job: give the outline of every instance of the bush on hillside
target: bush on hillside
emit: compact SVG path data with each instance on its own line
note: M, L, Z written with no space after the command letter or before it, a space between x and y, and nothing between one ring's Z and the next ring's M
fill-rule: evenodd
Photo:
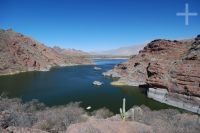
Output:
M109 109L105 108L101 108L101 109L96 110L91 113L93 117L94 115L96 119L97 117L98 119L103 118L104 119L110 117L114 115L113 112L112 113Z
M87 113L83 110L84 109L79 107L79 103L71 103L65 106L56 107L48 108L42 111L37 112L36 116L38 119L37 124L36 122L34 126L43 130L50 131L50 132L57 131L65 131L70 124L78 123L81 122L86 121L86 117L84 117L84 114Z
M0 129L4 129L10 126L23 127L34 127L42 129L48 131L52 132L65 131L70 124L81 122L86 120L86 117L84 117L85 112L84 109L79 106L79 103L71 103L65 106L60 106L48 108L42 103L38 102L38 100L33 100L29 102L25 103L22 103L20 99L16 98L11 99L4 97L0 97Z

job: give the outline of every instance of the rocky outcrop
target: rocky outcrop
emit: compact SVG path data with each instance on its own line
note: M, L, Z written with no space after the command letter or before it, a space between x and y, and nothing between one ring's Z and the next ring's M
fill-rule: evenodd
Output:
M147 125L140 123L132 121L124 121L120 120L118 121L114 121L102 119L97 119L95 120L91 120L87 122L70 125L70 126L67 131L67 133L153 133L153 131L151 127Z
M147 93L148 97L160 102L163 103L180 108L196 113L200 114L200 108L199 104L200 102L200 98L192 96L188 96L180 94L174 93L170 93L165 89L155 88L157 89L151 88L150 87Z
M200 97L200 38L199 34L195 39L180 41L160 40L162 39L152 41L144 47L144 49L140 51L138 55L135 55L130 58L129 61L118 65L112 70L107 73L104 73L104 75L112 76L112 72L119 77L120 77L119 81L122 81L128 85L135 85L137 86L143 84L147 84L151 88L159 88L164 89L168 92L168 96L172 96L174 94L179 94L184 96L182 97L188 96L190 97L188 102L195 101L196 97ZM200 106L200 101L193 103L192 107L193 106ZM181 102L184 99L180 97L178 98ZM153 95L155 100L158 95ZM178 101L176 99L174 102Z
M148 96L158 101L174 106L188 110L200 114L200 98L199 100L200 94L200 41L200 37L197 37L193 43L191 43L187 50L182 54L180 54L180 57L176 60L172 60L174 59L163 61L165 62L159 61L149 63L148 67L147 68L148 77L146 81L149 85L155 88L165 88L168 92L170 94L167 94L165 100L163 99L157 99L157 94L153 96L149 93L148 92Z
M9 74L27 71L45 71L50 69L51 67L56 66L64 66L74 64L85 64L90 63L90 60L85 57L83 58L77 57L73 57L76 55L75 52L69 56L70 55L66 55L66 51L65 53L61 53L52 48L48 47L41 43L36 41L35 40L31 38L15 32L11 30L0 30L0 56L1 54L0 61L0 75Z
M200 39L197 37L194 42L190 44L187 48L184 53L180 54L179 55L178 59L174 59L174 58L163 61L158 61L150 62L147 68L148 77L147 79L147 83L153 87L157 87L166 88L169 92L182 94L190 96L200 96L200 45Z
M119 77L124 80L129 80L132 82L139 83L138 85L147 83L146 82L147 77L148 78L150 73L148 73L147 68L150 69L149 66L149 65L153 65L153 61L154 62L155 66L157 62L162 62L160 68L158 69L156 65L156 70L160 70L164 72L166 70L161 68L163 66L164 68L166 64L171 63L172 59L174 61L179 59L182 54L184 54L184 52L186 52L190 44L191 43L186 41L184 42L177 41L163 40L155 40L146 45L143 50L140 51L138 55L134 55L126 62L122 64L117 65L113 70L108 72L108 74L106 73L103 74L106 75L111 75L112 77L112 73L113 73Z

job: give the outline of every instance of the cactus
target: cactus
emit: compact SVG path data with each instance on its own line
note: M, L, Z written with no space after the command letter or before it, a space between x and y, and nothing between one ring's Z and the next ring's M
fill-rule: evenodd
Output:
M121 109L120 107L120 111L121 117L124 121L126 117L125 104L126 100L127 99L123 98L123 105Z

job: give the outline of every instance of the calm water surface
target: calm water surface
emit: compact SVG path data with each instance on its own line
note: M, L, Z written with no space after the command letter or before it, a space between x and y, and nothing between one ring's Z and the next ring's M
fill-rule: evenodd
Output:
M140 88L134 87L130 87L126 86L120 87L115 87L110 85L111 79L102 76L102 72L106 71L113 68L117 64L122 62L126 60L119 59L115 60L99 60L95 60L96 65L76 66L65 67L59 68L54 68L47 72L29 72L6 76L0 76L0 93L6 92L9 98L16 97L21 98L24 102L29 101L33 99L37 99L42 102L49 106L60 105L66 104L70 102L81 101L81 106L84 107L90 106L94 109L105 107L109 109L114 112L118 112L120 107L122 106L122 98L126 97L127 103L127 109L135 105L141 105L143 104L148 106L152 109L156 109L169 108L168 106L147 98L145 94L141 92ZM102 86L95 86L91 83L96 80L101 81L104 83ZM102 67L102 70L94 70L94 66Z

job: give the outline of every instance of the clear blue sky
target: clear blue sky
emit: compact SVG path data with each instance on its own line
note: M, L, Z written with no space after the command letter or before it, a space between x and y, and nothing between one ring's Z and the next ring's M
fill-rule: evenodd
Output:
M200 34L200 0L125 0L0 0L0 28L6 29L11 28L16 31L32 37L41 42L49 46L57 45L64 48L73 48L86 51L103 50L138 44L158 38L175 39L189 38ZM197 12L198 16L189 17L189 25L185 26L185 18L181 16L176 16L176 12L185 12L185 3L189 3L189 12Z

